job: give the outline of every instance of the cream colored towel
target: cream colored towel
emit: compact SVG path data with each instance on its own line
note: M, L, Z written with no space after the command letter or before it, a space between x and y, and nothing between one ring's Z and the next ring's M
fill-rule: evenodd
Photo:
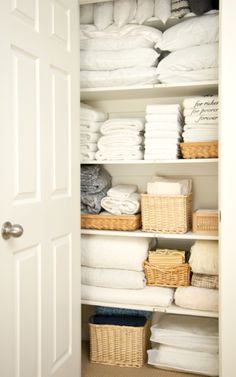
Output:
M178 287L175 293L175 301L176 305L182 307L190 309L200 310L213 311L218 311L218 290L214 289L200 288L192 286L187 287Z
M218 275L219 270L218 263L218 241L197 240L191 248L191 255L189 261L191 267L193 272L196 273L212 275Z

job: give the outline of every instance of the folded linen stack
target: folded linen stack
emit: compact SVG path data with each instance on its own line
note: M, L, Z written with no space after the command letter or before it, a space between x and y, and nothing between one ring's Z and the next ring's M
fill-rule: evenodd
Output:
M192 179L171 179L163 177L157 176L152 178L150 182L147 183L147 193L150 195L167 195L165 196L174 195L189 195L192 191Z
M93 25L81 25L81 41L80 46L81 50L80 63L81 74L80 75L81 87L86 88L138 85L153 84L158 82L158 77L156 71L159 54L154 48L155 43L159 44L162 37L162 32L152 27L141 25L128 25L119 27L115 25L111 25L104 30L99 30Z
M102 126L101 131L102 135L98 142L98 151L95 156L97 160L139 160L143 159L143 139L142 132L144 128L144 123L143 119L135 118L116 118L107 120Z
M218 310L218 241L204 241L200 240L195 242L191 249L191 255L189 261L193 274L191 282L191 286L184 288L178 288L175 293L175 301L176 305L187 308L192 309L214 311Z
M169 105L147 105L146 110L145 138L145 153L144 158L145 160L166 159L176 159L180 156L179 143L181 139L182 129L182 118L181 109L179 104L173 104Z
M172 302L174 293L173 289L156 287L147 287L143 270L143 262L147 259L148 243L148 239L144 238L140 239L135 239L127 237L95 236L91 237L83 234L82 239L82 299L100 302L106 302L122 304L169 306Z
M140 212L140 195L137 191L138 187L135 185L117 185L108 190L107 196L103 198L101 202L101 206L108 212L114 215L121 215L123 214L132 215Z
M160 62L157 69L160 81L164 83L172 83L211 80L216 80L218 77L218 52L219 30L219 16L217 12L213 14L206 14L200 17L188 19L166 30L163 34L161 45L158 46L161 50L170 52L170 54L163 58Z
M213 318L195 317L170 314L164 314L151 328L151 333L152 349L148 351L148 363L156 367L172 369L195 373L205 374L209 376L218 376L219 370L219 349L218 320Z
M106 114L87 105L81 103L80 110L80 156L82 162L87 161L95 160L95 154L97 150L97 142L100 136L100 128L104 121L108 118L107 114Z
M97 165L82 165L81 168L81 213L100 213L101 209L101 201L103 197L105 197L107 192L111 186L111 177L109 173L101 166Z
M193 97L185 98L183 102L185 122L183 136L184 142L198 142L213 141L218 140L218 104L219 106L218 96L214 95L215 96L211 96Z

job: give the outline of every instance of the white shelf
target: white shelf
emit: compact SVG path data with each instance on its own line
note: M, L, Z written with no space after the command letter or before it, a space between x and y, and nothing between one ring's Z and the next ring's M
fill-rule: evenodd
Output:
M217 318L218 316L218 312L205 311L188 309L183 308L179 307L174 304L173 304L168 307L162 307L133 304L125 304L110 303L97 301L83 300L82 299L82 304L86 305L111 307L120 308L139 310L144 310L154 312L159 312L173 314L186 315L195 316L208 317Z
M167 165L174 164L181 164L179 165L186 164L196 165L199 164L213 164L218 163L218 159L216 158L211 158L207 159L186 159L166 160L118 160L116 161L112 160L108 160L100 161L102 160L85 161L81 162L82 166L84 164L103 164L101 165L107 164L118 165L120 164L129 165L141 164L139 165L162 164L169 164Z
M97 235L106 236L122 236L140 238L151 238L168 239L201 240L218 240L218 235L204 235L198 234L191 232L191 231L184 234L167 234L151 232L145 232L141 230L133 231L123 231L103 230L85 229L81 229L81 234Z
M80 95L82 101L102 100L125 99L150 98L171 97L188 96L199 95L216 94L218 89L218 81L212 81L197 82L189 83L165 84L159 84L143 86L116 87L92 88L81 88Z

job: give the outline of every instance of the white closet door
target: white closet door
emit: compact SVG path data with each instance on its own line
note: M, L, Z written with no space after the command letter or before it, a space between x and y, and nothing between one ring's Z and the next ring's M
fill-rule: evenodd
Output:
M79 300L79 179L78 138L78 113L79 97L78 68L78 2L74 0L0 0L0 99L0 168L1 184L0 225L7 221L23 226L24 232L21 237L4 240L0 235L0 298L1 302L0 319L0 356L0 376L9 377L79 377Z

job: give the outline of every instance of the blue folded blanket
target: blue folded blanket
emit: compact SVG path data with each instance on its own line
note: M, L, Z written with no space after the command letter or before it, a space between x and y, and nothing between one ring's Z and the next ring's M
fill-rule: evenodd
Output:
M144 317L123 316L96 315L90 316L89 323L95 324L112 325L125 326L138 327L142 327L144 326L146 322L146 318Z
M147 319L151 318L152 312L150 311L138 310L132 309L116 308L112 307L96 306L95 309L95 313L100 315L121 316L127 316L144 317Z

